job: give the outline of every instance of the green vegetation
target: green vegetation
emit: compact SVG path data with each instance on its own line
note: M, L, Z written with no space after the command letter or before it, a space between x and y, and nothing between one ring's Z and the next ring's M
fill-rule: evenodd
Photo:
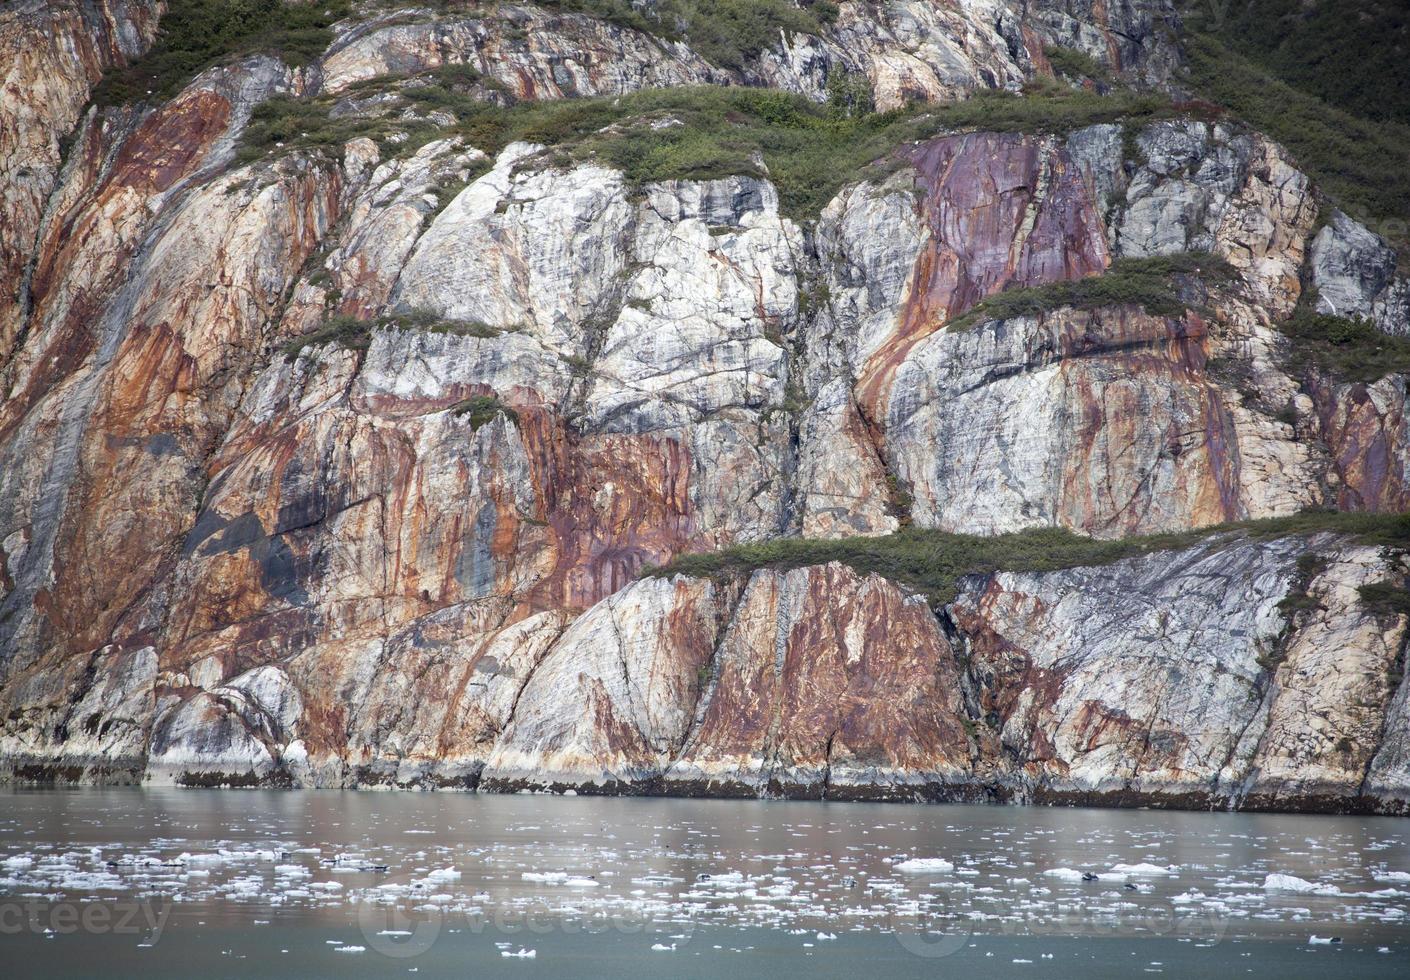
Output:
M1380 120L1364 118L1298 88L1229 46L1221 33L1200 33L1201 19L1191 19L1192 33L1187 39L1190 85L1204 97L1221 105L1289 149L1299 165L1339 207L1395 243L1406 243L1406 222L1410 212L1410 126L1403 122L1405 112ZM1338 61L1323 68L1331 74L1348 72L1369 50L1348 61ZM1410 88L1398 82L1400 99L1410 99Z
M1092 57L1077 49L1060 46L1046 46L1044 53L1053 69L1060 75L1075 81L1087 79L1106 84L1112 84L1111 74Z
M158 37L152 48L129 66L108 72L94 95L99 105L115 105L150 98L168 99L199 72L226 59L261 51L275 53L292 66L304 64L319 56L333 39L329 26L352 13L349 0L320 0L316 4L289 3L284 0L168 0L167 11L160 20Z
M718 67L739 69L754 59L784 33L816 34L838 15L838 7L830 0L822 0L796 5L788 0L661 0L649 5L623 0L542 0L541 5L585 13L622 26L655 34L671 40L683 40L698 54Z
M1374 611L1381 614L1410 616L1410 590L1396 586L1388 581L1360 586L1358 590L1362 603Z
M953 600L960 577L999 571L1031 572L1107 564L1134 556L1192 546L1217 535L1235 534L1262 539L1322 531L1343 533L1366 543L1410 547L1410 516L1310 511L1292 517L1231 523L1192 531L1098 541L1058 529L1039 529L994 536L977 536L911 528L883 537L853 537L834 540L786 538L758 544L736 546L719 552L680 556L664 567L643 570L649 575L731 576L763 568L788 569L836 561L844 563L863 574L873 572L926 593L936 604Z
M1401 0L1243 0L1220 9L1201 1L1189 4L1184 18L1295 89L1365 118L1401 122L1410 119L1410 8Z
M1039 286L1006 290L988 297L964 314L950 321L949 329L965 330L985 321L1037 314L1063 307L1087 309L1121 305L1139 305L1154 316L1180 316L1192 304L1181 295L1181 287L1197 280L1209 286L1231 281L1235 273L1226 262L1208 254L1189 253L1163 257L1116 260L1103 274L1074 280L1057 281Z
M392 328L420 332L487 338L502 335L505 331L477 321L447 318L426 310L411 310L392 313L373 319L364 319L344 314L332 316L313 331L290 340L281 349L286 359L295 360L304 349L332 345L354 350L367 350L375 330Z
M1314 295L1309 289L1293 316L1277 325L1292 340L1287 355L1287 368L1295 374L1300 374L1312 367L1340 381L1370 383L1392 373L1410 373L1410 338L1384 334L1369 320L1347 318L1313 312Z
M458 417L468 416L472 431L476 431L502 413L513 423L517 423L518 417L516 412L504 403L495 395L475 395L450 408L454 415Z
M778 189L785 214L811 219L844 183L859 178L903 144L949 131L972 129L1062 133L1094 123L1128 119L1138 122L1174 116L1187 110L1160 96L1122 92L1106 96L1055 85L1026 96L987 91L957 104L918 106L882 113L863 111L864 99L855 89L841 89L835 104L821 105L781 91L735 87L704 87L646 90L619 97L531 102L506 107L492 104L462 83L403 81L395 90L404 103L421 112L439 110L455 117L455 125L446 127L387 118L329 118L330 100L275 99L259 107L243 137L242 160L254 160L275 149L336 151L348 140L359 135L384 140L389 153L406 154L433 138L456 136L492 155L511 142L523 139L554 148L563 162L594 158L621 170L633 184L672 179L709 179L736 174L768 175Z
M1321 602L1309 595L1308 590L1312 581L1328 567L1328 561L1322 556L1312 552L1299 556L1296 567L1296 575L1287 595L1279 603L1277 608L1286 613L1325 609Z
M305 348L316 348L333 344L351 350L366 350L370 345L375 322L348 315L337 315L326 320L316 329L289 341L281 349L287 360L295 360Z
M278 147L290 150L312 150L319 149L340 152L344 143L356 137L386 135L396 131L405 131L406 127L363 118L346 118L334 119L329 116L330 100L306 101L287 96L273 98L256 106L242 136L237 158L242 163L248 163L265 155L270 149Z
M447 334L488 339L511 331L491 326L480 321L444 317L432 311L421 309L414 309L389 314L379 319L378 325L426 333Z

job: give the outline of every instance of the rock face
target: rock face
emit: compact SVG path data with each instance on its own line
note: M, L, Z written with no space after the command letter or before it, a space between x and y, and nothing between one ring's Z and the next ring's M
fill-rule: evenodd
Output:
M398 130L250 161L237 147L258 105L278 96L336 99L335 115L377 96L360 83L458 68L495 104L701 84L773 86L823 101L844 84L867 87L879 108L1017 86L1047 69L1045 45L1075 46L1129 82L1164 86L1176 64L1166 3L846 2L817 35L781 32L738 64L712 65L684 40L535 5L375 11L337 26L325 56L297 71L259 53L208 68L165 104L84 109L103 70L138 56L155 35L159 3L14 3L0 15L7 97L0 102L0 382L0 778L319 786L534 788L824 798L1055 801L1404 811L1410 795L1404 616L1376 595L1405 586L1404 550L1328 535L1222 537L1099 567L967 578L945 605L839 563L699 579L642 574L683 554L795 536L835 538L919 528L986 535L1045 528L1110 539L1330 508L1395 514L1410 511L1405 377L1352 384L1315 369L1291 373L1277 323L1315 286L1319 304L1405 332L1394 252L1344 214L1317 230L1317 192L1274 143L1226 124L1185 119L1044 134L956 132L904 146L810 217L787 214L760 160L739 175L713 159L675 180L638 182L602 162L526 140L490 150L452 132L406 142ZM1212 251L1235 270L1231 283L1180 282L1184 312L1152 312L1136 301L949 325L995 293L1106 274L1115 260Z
M1312 244L1311 259L1312 280L1317 290L1317 308L1320 312L1371 319L1386 333L1405 335L1410 332L1410 281L1395 276L1397 265L1397 254L1379 237L1340 211L1334 211L1330 221L1317 234Z
M0 295L0 351L8 352L29 313L21 284L29 274L41 221L63 165L62 141L76 127L92 89L107 68L123 65L146 50L155 32L159 10L157 0L102 0L93 3L76 0L21 0L0 13L0 43L3 99L0 105L0 280L6 284Z
M863 578L848 568L830 564L781 573L761 571L751 577L718 644L696 730L665 774L668 787L692 792L905 798L914 788L964 780L970 759L957 658L924 601L875 576Z

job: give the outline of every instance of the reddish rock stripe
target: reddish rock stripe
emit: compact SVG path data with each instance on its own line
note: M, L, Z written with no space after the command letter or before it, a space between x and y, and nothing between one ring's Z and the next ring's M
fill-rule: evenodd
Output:
M977 133L937 138L905 152L926 195L921 205L931 235L916 263L896 334L861 369L857 390L859 403L872 421L883 419L894 373L917 343L986 297L1007 287L1031 286L1098 273L1109 264L1104 229L1080 173L1061 149L1043 138L1009 134Z

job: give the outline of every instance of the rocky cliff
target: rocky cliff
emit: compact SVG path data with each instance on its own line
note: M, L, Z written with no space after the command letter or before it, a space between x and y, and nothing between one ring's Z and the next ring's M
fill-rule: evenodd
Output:
M1402 812L1410 802L1410 711L1404 686L1410 451L1401 340L1410 330L1410 282L1398 276L1396 247L1336 208L1282 147L1180 90L1177 22L1168 4L988 0L778 5L782 21L728 50L647 4L354 3L299 66L256 36L161 97L115 103L96 88L105 71L139 70L173 45L181 3L68 0L1 10L0 212L0 765L6 778L256 785L449 787L921 800L953 799ZM957 541L1014 558L958 565L944 587L868 563L866 540L911 542L934 567ZM753 559L708 569L672 561L742 546ZM1348 337L1377 351L1355 371L1315 353L1347 351Z

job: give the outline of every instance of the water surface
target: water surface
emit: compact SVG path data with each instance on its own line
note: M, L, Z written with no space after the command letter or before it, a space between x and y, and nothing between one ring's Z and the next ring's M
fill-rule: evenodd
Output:
M83 789L0 791L0 950L21 975L357 977L395 974L548 977L766 976L772 978L850 976L1165 976L1410 976L1410 823L1398 819L1071 809L312 791Z

